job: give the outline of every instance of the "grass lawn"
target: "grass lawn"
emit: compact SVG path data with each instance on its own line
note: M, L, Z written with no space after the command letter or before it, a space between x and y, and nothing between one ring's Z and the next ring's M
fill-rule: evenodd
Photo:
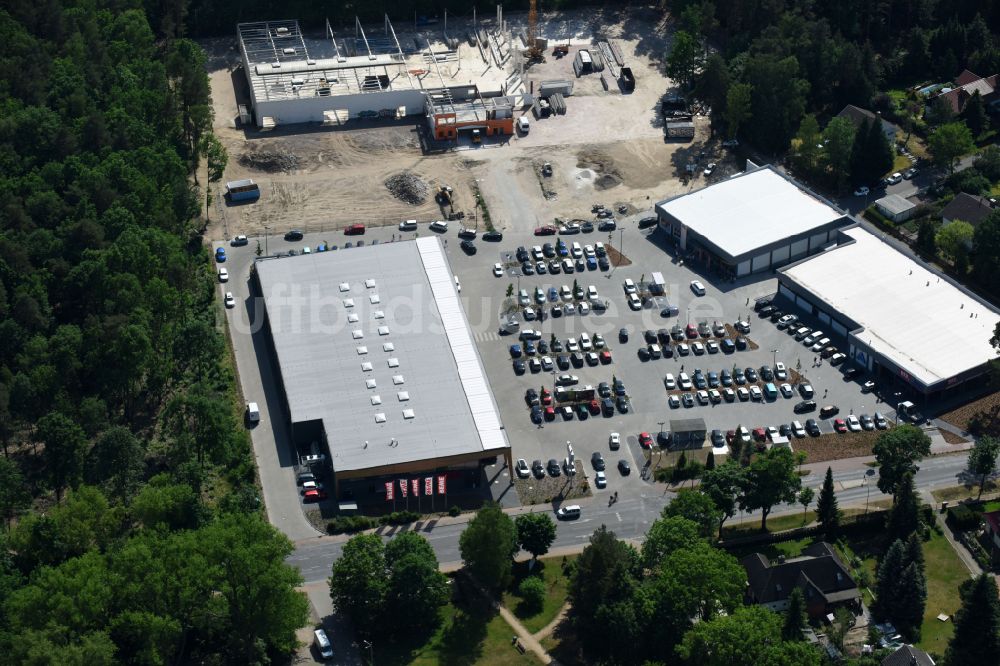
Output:
M529 665L539 663L531 652L522 655L511 645L512 629L481 595L459 579L453 579L453 596L451 602L440 610L441 624L426 640L418 639L408 643L380 644L376 639L374 649L374 661L381 665L417 665L482 666Z
M542 558L536 564L532 572L528 572L528 561L514 563L514 580L510 589L503 595L503 603L522 623L529 632L536 633L548 625L556 616L566 601L570 579L564 572L563 562L572 563L577 555L565 557ZM541 609L529 608L517 593L518 586L528 575L541 576L546 585L547 594Z
M943 488L931 491L933 496L937 501L948 501L975 498L979 495L979 484L971 484ZM992 493L998 491L998 486L996 482L992 481L987 481L984 493L987 497ZM986 509L986 511L991 511L996 509ZM1000 508L1000 504L998 506L994 508Z
M953 633L953 621L943 622L936 619L937 614L943 613L951 616L960 606L959 585L970 576L969 571L958 557L948 540L942 535L932 532L931 539L924 544L927 576L927 601L922 628L922 636L918 646L925 651L944 654L947 644Z
M893 172L902 172L912 167L912 164L908 158L903 155L897 153L894 159Z

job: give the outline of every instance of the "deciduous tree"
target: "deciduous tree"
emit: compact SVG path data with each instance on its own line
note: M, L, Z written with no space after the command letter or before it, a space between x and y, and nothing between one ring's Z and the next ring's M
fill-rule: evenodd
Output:
M883 493L894 494L897 486L906 472L914 473L918 470L916 463L930 453L930 440L921 429L909 424L904 424L880 434L873 448L873 452L879 467L878 487Z
M661 518L655 521L648 530L641 549L643 565L650 570L660 566L666 556L677 549L689 546L703 539L699 524L689 519L681 516L668 516L664 514Z
M936 163L946 168L949 174L953 173L957 161L960 157L973 151L975 147L972 135L968 127L962 122L953 122L941 125L930 134L928 141L928 147Z
M685 666L727 666L750 663L766 666L796 665L801 666L820 666L824 661L818 649L802 641L786 641L781 638L782 620L779 615L760 606L750 606L737 609L734 613L697 624L685 634L682 642L676 650Z
M345 613L351 620L359 633L366 634L377 631L389 585L385 574L386 570L385 552L381 537L374 534L354 536L345 544L340 558L334 562L330 580L331 596L335 609Z
M518 544L523 549L532 554L533 560L547 553L556 535L556 525L547 513L530 513L518 516L515 520Z
M517 530L514 523L495 502L487 502L477 513L460 536L459 543L462 559L473 575L488 589L495 591L505 588L509 582L512 569L512 559L518 549Z
M709 497L720 511L718 522L718 537L722 539L722 529L725 521L735 515L738 505L738 499L743 483L745 473L743 468L736 460L727 460L725 463L705 473L698 488Z
M83 430L67 416L59 412L52 412L37 422L37 436L44 446L43 452L49 482L56 493L57 501L61 501L63 492L67 486L74 487L82 480L83 466L87 443Z
M937 232L935 238L935 244L950 261L957 262L960 256L967 255L974 233L974 229L971 224L961 220L955 220L950 223L941 227Z
M672 501L663 509L662 516L667 517L675 516L688 519L698 525L698 529L702 537L709 538L715 531L716 527L723 516L723 512L707 494L695 489L682 489Z
M735 83L730 86L726 95L725 115L727 134L730 139L736 138L741 128L753 117L752 98L752 87L745 83Z
M954 634L949 642L945 657L945 664L993 664L1000 663L1000 601L996 583L992 575L984 573L971 580L963 582L960 588L962 603L961 607L953 616Z
M968 464L969 472L979 477L979 491L977 499L981 497L988 477L997 470L997 458L1000 453L1000 440L988 435L984 435L975 441L973 448L969 453Z
M761 510L761 530L766 532L766 520L774 506L780 503L795 503L797 491L801 488L801 479L796 471L794 457L788 449L775 447L755 457L747 470L739 502L742 509L748 511Z

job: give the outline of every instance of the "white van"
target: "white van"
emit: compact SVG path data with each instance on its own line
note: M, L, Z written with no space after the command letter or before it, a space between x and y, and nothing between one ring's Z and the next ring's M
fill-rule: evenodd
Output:
M314 631L314 645L321 659L325 661L333 659L334 655L331 642L323 629L318 629Z
M595 245L595 252L598 257L604 257L607 253L605 245L601 242L597 242Z
M439 220L431 223L430 228L431 230L441 232L447 232L448 228L448 222Z
M572 245L572 256L578 259L583 256L583 250L579 242L574 241Z
M528 134L530 129L530 122L527 116L522 116L517 119L517 128L520 132L524 134Z
M399 231L412 231L417 229L417 220L407 220L399 223Z
M252 423L256 423L260 421L260 416L258 404L255 402L248 402L246 408L246 412L248 420Z

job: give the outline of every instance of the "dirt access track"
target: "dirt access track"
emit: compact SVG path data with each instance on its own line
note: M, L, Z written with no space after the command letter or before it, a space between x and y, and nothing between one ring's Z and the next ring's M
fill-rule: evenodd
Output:
M474 145L463 139L449 150L427 153L421 150L418 116L398 121L349 121L344 127L328 128L313 124L293 125L264 133L238 126L237 104L243 103L246 89L235 37L205 41L214 108L214 130L230 154L223 181L252 178L261 185L262 199L250 205L226 206L221 196L224 182L215 184L208 237L220 240L238 234L280 233L291 228L315 231L340 228L355 222L394 225L407 218L425 222L444 217L432 194L439 185L450 185L455 191L455 210L465 212L471 223L476 211L472 188L479 186L497 229L530 228L561 218L591 218L591 204L628 205L631 211L649 209L654 201L686 191L695 185L681 180L684 164L693 159L722 162L716 140L707 148L707 119L696 117L697 135L692 143L667 143L664 138L658 103L673 83L661 72L660 62L669 47L670 25L657 10L637 8L628 11L604 9L541 15L539 33L551 43L570 43L570 55L556 59L547 48L544 62L532 65L525 72L526 86L553 79L572 79L575 87L564 115L531 121L530 133ZM635 92L623 94L609 74L607 90L596 72L576 78L571 65L579 48L594 48L595 37L615 39L637 79ZM387 178L400 173L412 174L425 184L429 193L423 203L408 203L394 196L384 184ZM515 31L526 21L526 14L509 14L504 17ZM541 177L540 168L546 161L553 165L553 176ZM406 26L396 26L403 41Z

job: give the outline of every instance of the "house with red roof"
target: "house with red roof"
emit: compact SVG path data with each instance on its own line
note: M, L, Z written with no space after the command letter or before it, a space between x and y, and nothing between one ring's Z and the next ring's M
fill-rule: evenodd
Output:
M994 548L1000 550L1000 511L991 511L993 512L984 513L983 516L986 527L986 531L989 536Z
M984 77L978 75L965 69L955 80L955 87L946 89L937 96L947 102L955 114L960 114L974 93L978 91L984 103L989 104L1000 99L998 92L1000 85L1000 74Z

